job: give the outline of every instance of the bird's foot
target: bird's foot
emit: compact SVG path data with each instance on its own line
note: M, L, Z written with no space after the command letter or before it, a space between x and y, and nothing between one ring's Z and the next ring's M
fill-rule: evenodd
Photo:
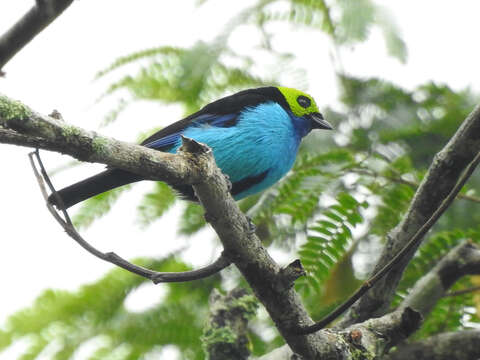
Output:
M213 216L206 212L204 214L204 218L207 223L211 223L216 221L217 219L217 218Z
M255 234L256 230L256 226L253 221L249 216L246 216L246 217L248 224L248 235L252 235Z
M227 185L227 189L229 193L232 189L232 185L233 187L231 180L230 182L230 178L227 174L223 174L225 178Z

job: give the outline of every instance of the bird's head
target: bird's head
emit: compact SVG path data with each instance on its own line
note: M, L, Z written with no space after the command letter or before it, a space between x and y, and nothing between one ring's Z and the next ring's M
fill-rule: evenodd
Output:
M325 129L329 130L333 128L324 118L322 114L320 113L315 101L311 96L299 90L285 87L277 87L285 99L288 106L288 110L297 118L309 121L310 129Z

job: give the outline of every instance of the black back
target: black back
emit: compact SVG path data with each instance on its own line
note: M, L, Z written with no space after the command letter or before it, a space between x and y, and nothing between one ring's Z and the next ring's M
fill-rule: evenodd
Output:
M192 114L187 117L172 124L155 133L143 141L140 145L144 145L172 134L180 132L186 128L200 116L205 114L226 115L224 114L238 113L247 107L253 107L264 102L273 101L279 103L286 111L290 108L284 97L277 87L262 87L259 88L244 90L229 96L217 100L205 106L197 112Z

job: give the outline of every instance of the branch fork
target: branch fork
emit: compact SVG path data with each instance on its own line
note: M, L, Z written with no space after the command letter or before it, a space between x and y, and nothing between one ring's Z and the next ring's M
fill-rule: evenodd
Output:
M215 271L231 261L237 266L274 321L278 329L292 350L307 359L321 358L338 351L338 343L332 340L332 335L339 336L341 329L347 329L353 319L360 326L361 319L347 316L347 320L338 324L335 330L319 331L349 307L351 302L345 304L331 315L328 322L323 320L316 324L310 318L299 297L291 285L301 270L295 269L296 263L282 270L262 245L260 239L252 232L248 220L228 193L228 181L215 164L213 154L199 143L187 141L181 154L167 154L101 136L36 113L21 104L0 95L0 142L43 149L65 153L81 160L102 163L139 174L148 179L159 180L174 184L192 184L196 194L208 215L209 221L222 242L225 254L229 254L227 261L221 260L213 265ZM444 151L440 164L434 164L435 170L423 180L431 185L431 177L444 172L449 173L456 184L451 184L441 203L432 214L424 213L425 223L419 220L409 222L417 235L407 237L407 245L400 246L401 252L389 243L388 246L398 255L366 282L350 301L354 302L383 275L402 272L403 268L399 265L407 262L424 235L453 199L455 194L472 173L480 159L480 107L469 116L447 147L455 147L455 151ZM164 281L169 275L155 275L148 270L125 263L115 253L102 253L85 242L71 224L68 214L61 210L59 214L53 207L49 207L50 212L72 237L82 246L97 256L153 280ZM448 161L448 154L463 154L462 162ZM477 142L468 141L468 135L479 138ZM277 285L282 277L286 280L279 290ZM418 205L418 193L425 192L424 187L420 186L416 199ZM46 197L47 193L42 178L40 182ZM456 167L454 172L448 172L448 165ZM389 242L394 242L396 238L395 232L390 238ZM31 155L32 162L40 159L35 155ZM469 142L469 147L462 146L463 142ZM366 308L371 314L372 306ZM189 153L187 149L192 149L195 153ZM37 169L36 174L41 178Z

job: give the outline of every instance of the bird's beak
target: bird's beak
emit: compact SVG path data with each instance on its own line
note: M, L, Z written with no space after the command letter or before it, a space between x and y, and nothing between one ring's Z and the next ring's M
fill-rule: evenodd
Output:
M312 128L321 129L332 130L333 128L330 123L326 121L321 113L316 112L308 115L312 122Z

